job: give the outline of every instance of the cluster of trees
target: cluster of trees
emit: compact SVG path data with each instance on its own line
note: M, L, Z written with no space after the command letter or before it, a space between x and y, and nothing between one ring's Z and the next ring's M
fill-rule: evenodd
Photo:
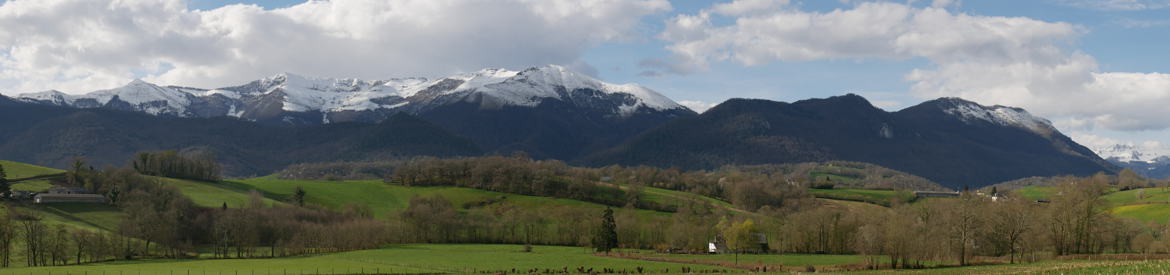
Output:
M185 153L181 153L171 150L169 151L147 152L140 152L136 154L132 162L132 167L139 173L146 175L216 182L222 180L222 169L211 153L197 152Z
M447 159L432 159L415 161L396 169L390 180L406 186L455 186L508 193L573 199L620 207L628 204L638 208L674 212L673 205L661 205L653 201L640 200L636 185L624 190L618 186L600 184L599 178L588 169L570 167L563 162L554 160L536 161L522 157L494 157Z
M742 209L753 211L766 206L776 208L798 208L810 201L812 197L805 191L808 185L802 181L793 180L786 174L742 170L731 166L715 171L698 171L686 172L676 169L662 169L644 166L636 167L611 166L599 168L571 167L560 161L550 160L537 161L522 157L496 157L485 157L450 159L420 159L396 168L388 181L408 186L455 186L518 194L564 198L593 202L616 207L632 206L636 208L668 212L676 212L679 205L644 200L644 187L652 187L687 192L725 200Z
M819 184L847 188L943 191L942 187L926 179L870 164L839 161L812 163L742 166L727 166L711 171L687 171L677 168L664 169L646 166L621 166L615 165L597 168L572 167L556 160L534 161L520 154L516 157L482 157L451 159L419 158L378 162L346 162L303 164L293 165L279 173L282 179L343 179L382 178L408 186L458 186L513 193L577 199L619 207L633 203L637 208L672 211L673 205L638 205L648 203L636 201L643 197L636 191L645 186L692 193L728 201L743 209L754 211L764 206L777 207L793 207L807 201L806 189ZM622 189L609 188L595 189L599 182L612 183L627 187ZM837 175L850 181L825 181L823 174Z
M547 245L590 246L589 234L598 218L597 212L582 208L549 207L540 209L521 207L505 203L498 203L467 209L463 211L456 209L452 203L444 197L438 195L430 197L412 197L407 209L389 220L392 243L501 243Z
M0 164L0 194L6 194L11 191L11 187L5 170L2 164Z
M90 263L126 258L130 258L134 251L128 248L138 241L122 235L105 232L95 232L87 230L71 229L63 225L52 226L45 223L39 214L22 210L18 208L9 207L7 213L0 217L0 266L7 267L12 265L17 251L22 252L28 266L45 266Z
M214 221L208 230L211 241L214 245L214 255L221 258L276 257L335 252L376 248L388 242L389 236L386 223L373 219L369 210L356 207L347 207L345 211L339 212L315 208L293 207L270 207L266 205L259 193L253 192L246 207L238 209L221 209L214 214Z
M310 180L348 180L371 179L380 179L390 177L395 169L405 165L411 161L415 160L434 159L432 158L410 158L412 159L371 162L337 162L315 163L306 163L290 165L277 173L277 177L283 179Z
M321 208L294 206L269 206L258 192L252 191L248 204L240 208L199 208L172 186L156 183L148 183L144 185L125 187L126 194L118 203L126 215L120 230L121 234L144 241L140 249L143 253L167 257L184 257L194 254L199 245L212 245L216 257L227 258L274 257L375 248L386 243L388 239L386 222L374 220L368 207L347 207L345 211L333 211ZM151 248L153 242L159 246Z
M740 166L736 167L744 172L782 175L789 181L806 183L814 187L818 185L827 185L838 188L898 190L935 191L946 191L943 187L924 178L910 174L867 163L843 161L829 161L817 163L776 164L762 165ZM831 178L827 179L822 175L837 175L850 180L835 180Z

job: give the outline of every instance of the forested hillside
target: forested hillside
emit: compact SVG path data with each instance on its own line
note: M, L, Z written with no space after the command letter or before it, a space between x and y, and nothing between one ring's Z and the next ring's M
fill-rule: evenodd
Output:
M684 169L713 169L726 165L744 165L813 162L840 160L871 163L920 176L952 189L977 188L1009 180L1033 176L1077 175L1086 176L1099 172L1115 173L1119 169L1059 132L1044 119L1032 116L1022 109L999 106L985 106L955 98L933 100L895 112L887 112L871 105L865 98L853 94L822 99L811 99L789 103L755 99L731 99L695 117L677 119L635 137L616 147L585 158L583 162L592 165L649 165L659 167L680 167Z

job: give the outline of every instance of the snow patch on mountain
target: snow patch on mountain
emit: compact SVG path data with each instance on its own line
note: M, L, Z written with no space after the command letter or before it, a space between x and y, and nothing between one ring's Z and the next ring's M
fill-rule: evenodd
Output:
M56 105L72 105L77 97L72 95L66 94L56 90L49 90L47 91L33 93L29 93L18 95L17 99L28 101L38 101Z
M283 93L285 98L283 107L285 111L301 112L310 111L325 111L329 112L344 111L359 111L383 108L388 107L373 102L372 99L400 94L402 89L410 89L423 83L425 79L397 79L378 81L368 81L356 79L339 79L307 77L289 73L284 73L271 77L259 81L264 89L261 93L268 94L279 91Z
M992 106L985 106L972 102L956 98L944 98L951 105L943 109L945 113L957 116L965 122L984 121L999 125L1019 127L1039 133L1046 133L1055 131L1055 128L1050 121L1030 114L1025 110L1019 108L1002 106L998 105Z

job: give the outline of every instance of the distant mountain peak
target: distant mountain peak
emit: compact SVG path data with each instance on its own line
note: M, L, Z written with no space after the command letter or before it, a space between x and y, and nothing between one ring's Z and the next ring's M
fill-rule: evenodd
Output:
M1165 162L1170 163L1170 149L1161 146L1151 145L1145 145L1130 143L1120 143L1111 145L1101 146L1093 149L1101 157L1111 161L1124 163L1129 162L1142 162L1146 163Z

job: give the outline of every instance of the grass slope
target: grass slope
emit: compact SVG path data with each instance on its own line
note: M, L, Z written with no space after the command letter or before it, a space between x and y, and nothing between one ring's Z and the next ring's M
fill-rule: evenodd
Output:
M301 186L306 192L306 203L321 205L335 209L339 209L349 203L368 205L377 217L384 217L395 214L407 208L411 197L441 195L452 202L459 209L465 204L491 200L497 203L505 203L523 208L534 209L553 207L585 207L600 210L606 208L603 205L575 200L520 195L456 187L410 187L388 184L378 180L328 181L284 180L269 176L265 177L231 181L228 183L255 189L274 199L285 201L292 197L296 187ZM638 212L647 215L665 215L665 213L643 210Z
M100 274L107 272L131 274L196 274L372 274L376 272L381 274L440 273L466 274L489 271L516 269L521 272L532 268L561 270L566 267L575 273L575 268L581 266L598 270L605 268L623 269L631 271L638 267L659 272L666 270L677 273L685 266L706 270L726 270L720 267L623 259L595 256L587 249L574 247L536 246L531 253L520 252L522 246L516 245L404 245L375 250L369 250L314 256L268 259L184 260L156 260L128 261L76 266L0 269L0 274Z
M28 191L39 192L44 191L49 189L54 186L47 180L25 180L27 181L22 181L11 184L11 190Z
M1143 188L1139 189L1135 189L1110 193L1103 198L1111 205L1124 205L1144 203L1170 203L1170 189L1164 188Z
M1114 192L1104 195L1104 199L1111 207L1110 212L1117 216L1136 219L1144 222L1167 223L1170 217L1170 189L1160 188L1143 188L1137 189Z
M1110 212L1116 216L1136 219L1145 222L1166 223L1170 218L1170 204L1137 204L1135 205L1128 205L1118 206L1111 209Z
M909 202L915 200L913 193L903 191L881 190L853 189L809 189L808 192L819 198L870 203L886 206L891 205L892 201L897 200L904 202Z
M2 165L7 175L8 179L12 180L32 177L37 176L57 174L66 172L64 170L49 168L28 164L4 160L0 160L0 165Z
M0 210L0 213L7 213L9 207L13 207L23 212L39 214L42 219L49 225L63 225L75 228L98 231L104 230L109 231L117 230L122 218L122 214L120 210L113 206L98 204L73 204L51 203L50 204L30 205L10 205Z
M220 207L225 203L230 207L235 208L242 207L249 201L249 194L253 187L233 182L223 182L219 183L165 178L157 178L165 184L176 186L185 195L193 201L196 205L204 207ZM270 205L283 203L266 197L264 201Z

